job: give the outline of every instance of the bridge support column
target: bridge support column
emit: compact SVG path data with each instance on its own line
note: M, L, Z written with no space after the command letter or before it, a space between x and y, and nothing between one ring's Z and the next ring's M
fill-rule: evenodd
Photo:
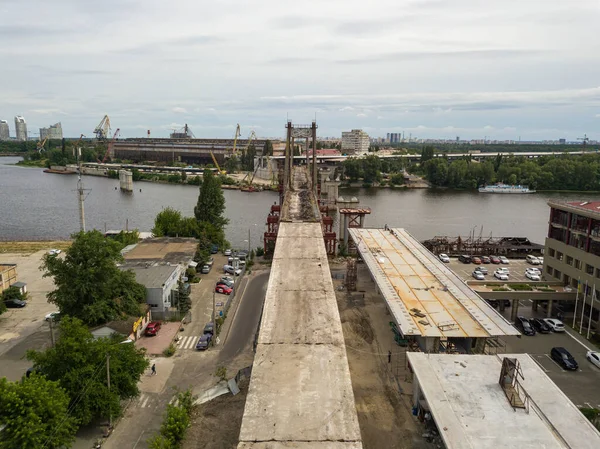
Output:
M538 312L538 301L532 301L532 311L536 312L537 310Z
M517 299L512 299L511 319L511 322L514 322L516 320L518 313L519 304L519 300Z
M552 315L552 312L553 300L548 300L547 313L546 317L547 316L549 319Z

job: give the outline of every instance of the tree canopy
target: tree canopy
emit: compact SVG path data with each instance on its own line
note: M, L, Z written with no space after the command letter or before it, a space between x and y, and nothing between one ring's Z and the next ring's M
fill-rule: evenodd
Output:
M68 413L69 397L63 388L58 383L47 379L43 376L35 374L18 382L10 382L5 378L0 378L0 423L7 425L0 433L0 448L5 449L20 448L18 449L61 448L72 444L77 427L77 419Z
M149 365L144 349L137 349L133 343L122 343L124 337L115 334L111 337L95 339L83 322L75 318L66 317L61 320L59 327L59 337L55 346L43 351L28 350L26 357L34 363L34 368L48 379L57 382L68 394L72 413L83 426L98 417L107 417L110 410L113 416L118 416L121 411L121 400L134 397L139 394L138 385L141 376ZM110 390L108 389L106 363L108 354L110 358Z
M211 171L205 170L203 176L203 181L200 190L196 207L194 209L194 214L197 221L209 223L218 228L222 229L229 221L224 217L225 205L225 199L221 187L221 183L218 177L215 177Z
M47 295L48 301L57 305L61 313L78 318L88 325L96 325L130 315L139 315L139 304L145 301L146 294L145 287L135 281L134 272L120 270L116 263L123 261L120 243L106 238L98 230L86 232L80 232L73 235L74 242L65 252L65 259L51 255L45 255L41 269L45 269L44 277L53 277L56 288Z

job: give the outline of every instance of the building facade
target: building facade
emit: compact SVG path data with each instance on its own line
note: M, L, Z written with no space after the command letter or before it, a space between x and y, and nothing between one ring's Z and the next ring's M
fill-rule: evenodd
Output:
M348 132L342 132L342 153L352 155L360 155L365 154L369 151L370 141L368 134L364 131L355 129Z
M550 211L548 234L545 245L543 274L546 280L554 280L562 282L580 291L578 304L575 311L576 316L580 317L585 297L586 301L584 309L584 322L587 326L593 296L595 296L592 312L592 321L597 323L600 315L600 303L597 299L600 295L600 249L600 201L589 202L585 201L571 202L549 201Z
M402 138L402 134L400 133L387 133L387 136L386 141L389 143L397 143L401 142Z
M10 136L9 126L7 121L5 120L0 120L0 140L9 140Z
M63 138L62 126L60 122L57 123L46 128L40 128L40 140L44 140L45 138L52 139L57 139L59 140Z
M27 125L25 120L24 117L20 116L16 116L15 119L15 123L16 139L19 141L26 141L28 136L27 131Z

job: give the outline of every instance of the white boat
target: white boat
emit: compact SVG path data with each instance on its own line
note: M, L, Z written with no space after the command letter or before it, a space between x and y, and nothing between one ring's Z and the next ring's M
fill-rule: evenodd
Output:
M521 194L534 193L537 191L529 189L527 186L517 185L508 185L501 183L493 185L488 185L481 187L478 189L480 193L491 193L514 194Z

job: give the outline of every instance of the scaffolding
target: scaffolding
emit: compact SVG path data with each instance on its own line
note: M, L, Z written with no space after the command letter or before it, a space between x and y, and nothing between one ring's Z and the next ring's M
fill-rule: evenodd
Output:
M348 292L356 291L357 287L356 288L357 280L357 267L355 258L348 258L347 262L346 283L346 288Z

